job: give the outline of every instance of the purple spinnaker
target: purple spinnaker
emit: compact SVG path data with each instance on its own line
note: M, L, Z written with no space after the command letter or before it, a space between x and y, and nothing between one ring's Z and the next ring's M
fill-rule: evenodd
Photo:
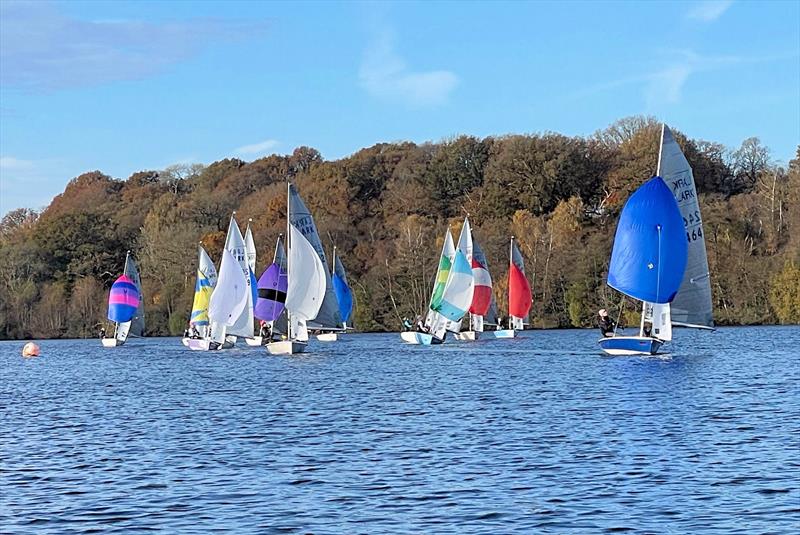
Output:
M254 314L256 318L267 321L275 321L280 315L284 309L288 280L287 274L281 270L279 264L273 263L265 271L259 279L257 285L258 295L254 310Z

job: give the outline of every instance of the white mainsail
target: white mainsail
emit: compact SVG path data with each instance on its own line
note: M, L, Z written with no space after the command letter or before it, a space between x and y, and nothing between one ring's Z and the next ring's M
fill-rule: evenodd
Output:
M223 249L222 258L216 286L210 298L208 311L208 315L211 322L211 339L220 344L224 343L227 328L233 326L246 308L250 291L246 278L238 262L228 249Z
M681 286L670 307L673 324L694 327L713 327L711 284L701 215L692 170L669 128L663 124L657 174L665 181L672 191L684 221L688 247L688 257L685 274Z
M252 218L250 219L247 226L244 240L245 244L246 259L248 267L248 276L251 293L251 308L254 312L255 305L257 298L257 279L255 274L256 270L256 264L257 254L251 227ZM252 336L255 336L254 330Z
M227 334L245 337L249 338L254 336L254 321L253 308L254 306L251 285L250 268L248 262L246 245L243 237L234 216L232 216L230 222L225 245L225 249L229 252L239 265L246 282L247 288L246 305L234 322L228 326Z
M326 270L313 246L294 225L290 223L289 228L290 235L288 257L288 284L285 305L291 316L292 322L299 321L307 322L316 318L322 305L326 292ZM292 331L295 332L296 324L292 323Z

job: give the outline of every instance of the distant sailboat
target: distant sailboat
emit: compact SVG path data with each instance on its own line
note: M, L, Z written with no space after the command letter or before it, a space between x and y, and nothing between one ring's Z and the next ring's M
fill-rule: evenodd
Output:
M477 340L484 330L484 319L489 314L493 299L492 280L488 268L488 263L484 254L478 243L473 237L473 247L471 263L474 282L474 289L472 301L469 310L469 329L456 334L457 340L472 341Z
M510 246L508 283L509 329L501 329L499 325L494 334L496 338L511 338L515 337L515 331L524 329L524 323L528 316L532 302L532 296L530 286L525 271L523 258L512 235Z
M285 306L288 277L286 266L285 254L281 243L282 235L277 239L273 262L264 272L259 279L257 285L257 298L254 310L254 314L256 318L267 323L270 336L267 340L260 335L252 339L247 339L248 345L262 345L267 343L279 332L276 328L276 321L283 316L285 319Z
M209 298L208 315L210 323L206 337L188 340L188 347L193 350L211 350L228 349L235 344L237 336L253 336L253 307L250 274L244 240L235 219L235 212L230 221L221 263L216 284Z
M417 325L413 326L414 330L401 332L401 339L406 343L423 345L440 344L443 340L432 336L431 331L431 326L440 322L440 315L433 308L441 302L444 289L446 285L455 255L455 249L451 233L449 229L446 232L442 250L441 252L430 300L429 301L427 313L424 323L428 332L421 332L417 329Z
M310 213L299 219L293 212L298 205L296 201L302 202L293 186L288 183L287 200L287 270L288 278L285 305L287 312L287 339L268 343L266 347L271 355L288 355L305 352L308 341L308 322L317 319L326 298L328 274L317 251L296 225L300 224L309 225Z
M326 287L324 299L315 318L309 321L307 326L310 330L325 333L334 333L343 331L342 322L325 252L313 217L294 186L291 186L289 200L290 204L291 224L295 226L312 246L325 269L325 281ZM319 341L335 341L336 337L323 337Z
M342 332L348 328L347 323L350 318L353 307L353 299L352 292L348 284L346 272L340 258L337 254L337 249L335 245L333 251L333 255L331 279L339 310ZM317 335L317 339L321 341L336 341L338 337L338 333L334 331Z
M684 276L687 262L687 242L684 235L684 223L676 201L669 187L660 177L656 176L647 181L630 196L623 209L617 226L610 264L607 283L611 287L630 297L643 301L645 310L647 303L652 303L661 322L661 312L666 313L666 332L655 327L653 335L647 335L644 331L644 309L639 336L611 336L602 338L598 344L608 354L617 355L655 354L665 340L671 339L671 328L668 316L670 302L675 298Z
M190 328L197 331L198 338L206 338L209 334L209 326L210 324L208 314L209 301L217 281L217 271L211 259L201 245L198 245L198 267L196 277L195 291L192 309L190 317ZM183 344L188 347L189 341L192 337L192 331L189 336L182 339Z
M114 347L124 345L129 335L138 336L143 336L144 330L144 321L143 298L139 273L136 265L128 250L123 273L114 283L109 294L108 319L115 323L114 337L103 337L102 342L103 347Z
M408 343L429 345L443 342L448 330L456 330L458 322L462 319L467 312L471 304L474 290L474 280L470 262L472 257L472 239L469 221L465 218L452 262L449 266L446 282L439 293L440 287L438 277L430 307L432 312L429 316L428 333L410 332L401 333L401 338ZM445 259L447 251L443 249L440 267L448 267L448 263ZM447 239L449 231L445 241L445 248L448 247Z

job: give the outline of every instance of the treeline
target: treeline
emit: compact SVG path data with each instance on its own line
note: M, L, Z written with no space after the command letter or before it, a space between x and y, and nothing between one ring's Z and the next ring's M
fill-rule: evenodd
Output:
M192 300L196 265L196 245L200 240L214 258L219 258L230 214L234 209L243 228L251 218L259 256L259 271L271 262L275 239L285 229L286 179L292 180L313 212L324 243L337 246L356 295L355 326L364 331L398 330L401 318L421 312L427 301L446 226L457 233L464 215L469 213L476 236L487 255L501 309L505 308L509 236L516 236L526 260L526 272L534 292L532 319L536 327L575 327L591 325L597 308L618 308L621 298L604 284L617 216L629 193L655 172L661 126L651 117L626 118L586 139L551 133L484 138L463 136L436 143L381 143L337 161L326 161L313 148L301 147L288 156L273 155L248 163L231 158L208 165L174 166L162 171L139 171L123 182L96 171L78 176L40 213L25 208L11 212L0 222L0 338L93 336L105 317L107 289L121 271L128 248L138 258L144 286L147 328L149 335L178 334L185 328ZM787 168L772 163L769 150L753 137L736 150L675 134L693 168L705 226L716 319L719 324L797 323L800 316L800 152Z

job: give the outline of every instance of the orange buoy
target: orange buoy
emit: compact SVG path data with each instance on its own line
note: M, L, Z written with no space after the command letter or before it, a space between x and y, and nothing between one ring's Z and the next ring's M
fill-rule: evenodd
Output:
M36 344L32 342L27 342L23 348L22 353L22 357L38 357L40 354L40 347Z

